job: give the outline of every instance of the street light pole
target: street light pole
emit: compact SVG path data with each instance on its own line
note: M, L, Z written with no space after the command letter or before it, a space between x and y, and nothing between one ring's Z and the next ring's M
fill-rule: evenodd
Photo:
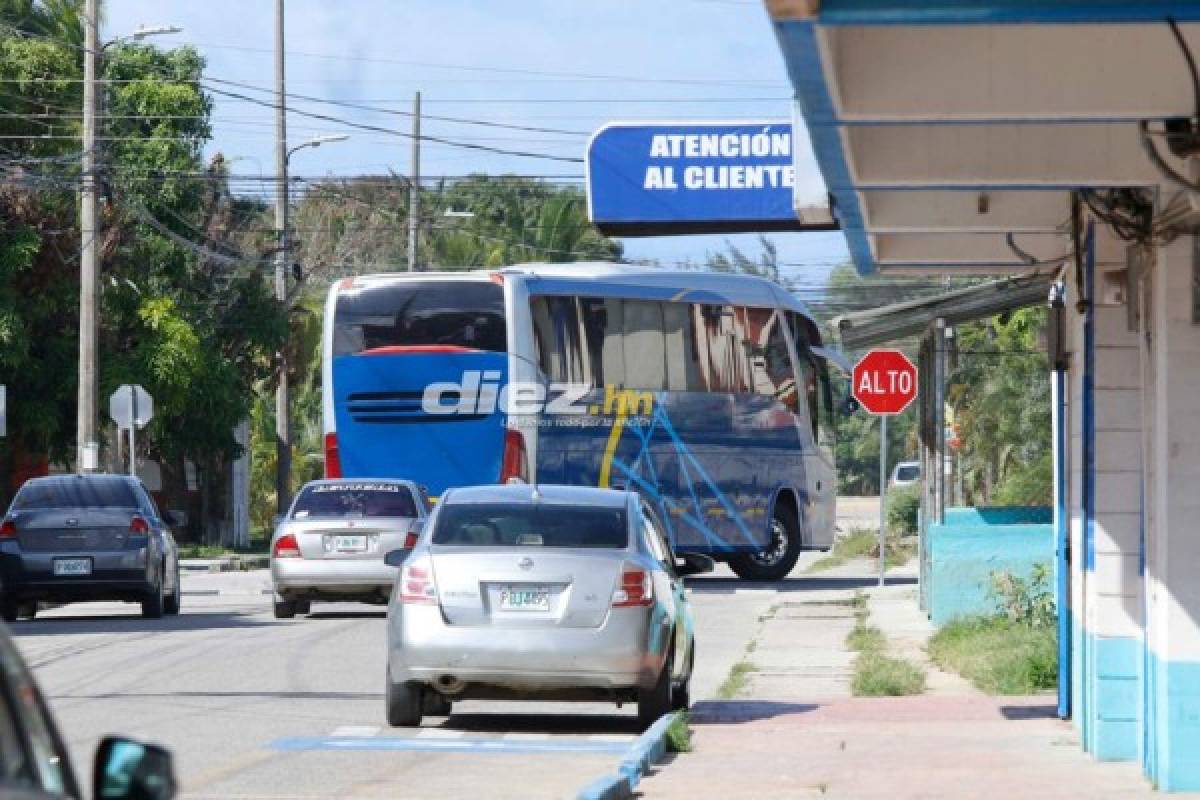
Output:
M275 7L276 150L277 172L275 215L277 246L275 269L275 295L281 303L287 303L288 219L288 158L286 128L285 64L284 57L284 0L276 0ZM276 477L277 511L285 514L290 504L291 435L288 377L288 355L289 335L280 350L278 361L278 383L276 391L276 448L277 454Z
M409 204L408 237L408 271L417 271L419 207L420 157L420 144L421 96L419 91L415 93L413 111L412 148L411 179L409 183L410 195Z
M96 73L98 49L97 20L97 0L86 0L84 18L85 35L84 54L82 161L80 291L80 308L76 470L81 473L96 470L98 466L98 444L96 438L96 362L97 358L96 343L97 324L96 301L97 228L96 223L96 208L97 202L95 164Z

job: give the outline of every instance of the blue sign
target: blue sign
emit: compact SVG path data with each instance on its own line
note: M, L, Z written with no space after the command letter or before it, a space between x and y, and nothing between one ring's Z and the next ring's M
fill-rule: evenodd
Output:
M794 208L795 172L791 123L741 123L613 124L600 129L590 141L587 159L588 210L593 223L605 234L623 235L835 229L831 219L817 225L800 221Z

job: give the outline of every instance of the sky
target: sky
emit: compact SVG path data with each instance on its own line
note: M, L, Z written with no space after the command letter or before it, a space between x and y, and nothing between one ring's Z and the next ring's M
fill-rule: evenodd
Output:
M317 135L350 133L351 139L297 152L291 159L291 174L315 177L410 172L410 140L386 133L350 129L342 121L408 131L412 120L393 112L411 110L413 93L422 91L423 134L489 147L573 158L583 157L589 133L613 120L789 120L792 114L791 92L777 45L761 0L409 0L285 0L287 92L313 99L289 98L288 141L293 146ZM100 38L106 41L147 25L176 25L183 33L151 39L160 46L193 45L207 58L207 77L232 93L270 103L274 86L274 0L106 0ZM235 175L268 176L274 173L274 112L269 106L214 94L212 153L222 152ZM450 176L478 172L548 175L565 182L582 182L582 164L498 154L423 142L421 174ZM829 268L848 259L841 233L773 234L787 278L822 286ZM626 257L698 262L730 242L752 255L759 250L755 235L624 238ZM554 130L532 132L432 120L428 116L456 117ZM815 164L797 173L805 193L823 191ZM302 111L336 118L335 122L305 117ZM369 106L358 110L321 101Z

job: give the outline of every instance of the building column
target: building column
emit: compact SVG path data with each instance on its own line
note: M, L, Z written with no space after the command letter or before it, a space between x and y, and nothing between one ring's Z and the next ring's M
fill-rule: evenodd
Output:
M1196 260L1193 236L1182 236L1159 251L1148 282L1144 320L1148 335L1145 370L1153 378L1147 386L1148 451L1146 461L1148 520L1145 569L1147 627L1145 665L1148 683L1145 698L1147 721L1144 760L1148 776L1165 790L1200 790L1200 327L1194 317Z

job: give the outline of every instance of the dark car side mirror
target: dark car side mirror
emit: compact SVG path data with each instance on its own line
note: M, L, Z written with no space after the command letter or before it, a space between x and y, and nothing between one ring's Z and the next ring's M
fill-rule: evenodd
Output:
M710 557L702 554L694 553L688 553L680 557L676 567L677 574L682 577L693 575L710 573L714 571L715 567L715 561Z
M410 548L400 548L392 550L385 554L384 559L384 563L389 566L398 568L401 567L412 551Z
M126 738L110 736L103 739L98 747L95 760L93 779L93 799L98 800L170 800L176 796L177 788L172 757L167 750L159 746L140 743Z
M179 510L167 510L164 515L169 527L182 529L186 527L188 518L186 512Z

